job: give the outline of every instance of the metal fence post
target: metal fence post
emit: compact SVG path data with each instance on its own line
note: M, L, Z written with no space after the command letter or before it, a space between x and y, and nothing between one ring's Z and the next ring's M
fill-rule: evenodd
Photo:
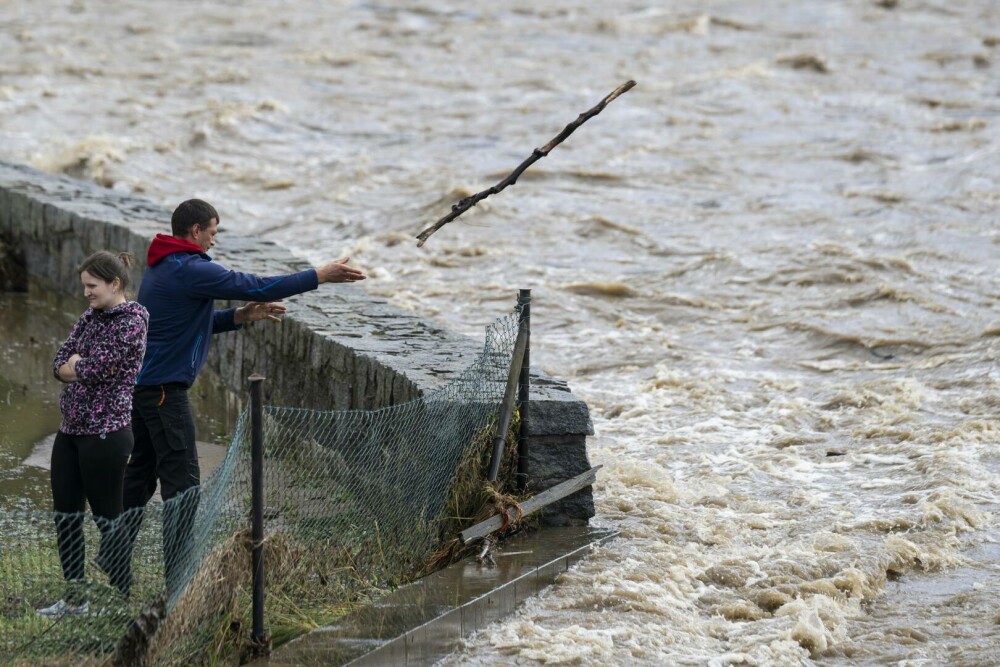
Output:
M264 626L264 555L263 551L264 529L263 522L264 504L263 481L263 446L264 442L263 427L262 385L266 377L255 374L248 378L250 382L251 422L251 510L252 550L251 557L252 579L252 623L251 644L256 655L265 655L269 653L269 641Z
M517 488L522 491L526 488L528 473L528 426L530 422L530 323L531 289L520 289L518 303L521 308L521 324L527 332L520 373L518 398L520 405L520 418L518 440L518 460L516 482Z

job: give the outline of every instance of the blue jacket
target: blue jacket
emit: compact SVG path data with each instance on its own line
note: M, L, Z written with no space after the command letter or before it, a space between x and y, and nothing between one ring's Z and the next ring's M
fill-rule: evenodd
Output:
M136 381L137 385L158 385L168 383L192 384L205 363L212 334L239 329L234 320L235 308L214 310L214 299L257 301L272 301L316 289L318 282L316 271L311 269L294 274L264 277L229 270L215 263L197 245L159 233L151 245L147 259L148 267L138 292L137 301L150 313L145 353L141 370Z

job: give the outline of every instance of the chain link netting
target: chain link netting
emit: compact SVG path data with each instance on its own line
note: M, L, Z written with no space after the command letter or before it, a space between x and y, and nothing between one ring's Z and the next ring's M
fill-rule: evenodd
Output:
M482 494L481 483L471 490L458 489L459 468L473 461L478 479L503 395L519 322L518 309L487 327L484 349L475 362L446 385L415 400L377 410L323 411L267 406L263 407L265 536L268 630L276 642L333 621L380 590L403 583L424 572L455 526L472 517L454 517L460 493ZM187 664L210 661L206 656L232 655L246 649L250 612L250 535L251 477L249 413L239 417L226 458L203 484L165 502L130 510L111 522L88 513L68 514L34 511L0 511L0 583L0 652L12 664Z

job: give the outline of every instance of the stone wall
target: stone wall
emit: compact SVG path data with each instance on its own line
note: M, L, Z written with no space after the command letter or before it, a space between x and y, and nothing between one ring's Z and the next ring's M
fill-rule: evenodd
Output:
M452 333L414 314L393 307L353 285L327 285L285 301L289 312L282 326L259 325L215 337L208 365L235 393L247 391L246 377L254 372L266 376L265 397L272 404L321 409L380 408L412 399L443 385L469 365L483 347L480 342ZM141 264L153 235L169 232L170 212L148 201L125 195L81 181L48 175L22 166L0 163L0 289L24 289L27 275L55 291L79 293L77 269L83 258L100 249L130 252ZM531 487L540 490L589 469L585 436L593 434L588 409L563 383L532 372L529 471ZM278 245L223 231L214 258L230 268L262 275L284 274L309 267ZM558 524L584 523L595 512L589 488L548 509L543 521ZM137 266L132 277L138 285L143 266ZM511 306L516 299L516 289L511 288Z

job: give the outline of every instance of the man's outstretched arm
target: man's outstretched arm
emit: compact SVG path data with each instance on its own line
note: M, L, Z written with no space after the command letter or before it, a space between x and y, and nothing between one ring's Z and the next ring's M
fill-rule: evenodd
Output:
M342 258L315 269L310 269L293 274L263 277L252 274L228 270L213 263L205 262L201 264L187 276L189 295L206 298L266 302L274 301L316 289L320 283L348 283L365 279L364 273L348 264L349 258Z
M227 270L216 265L207 265L201 268L191 286L192 292L204 297L251 301L246 305L236 308L217 310L213 313L213 334L236 330L246 323L264 320L280 322L286 308L274 302L285 297L316 289L319 284L356 282L366 278L363 272L348 265L349 258L344 257L317 268L282 276L260 277L250 274Z

